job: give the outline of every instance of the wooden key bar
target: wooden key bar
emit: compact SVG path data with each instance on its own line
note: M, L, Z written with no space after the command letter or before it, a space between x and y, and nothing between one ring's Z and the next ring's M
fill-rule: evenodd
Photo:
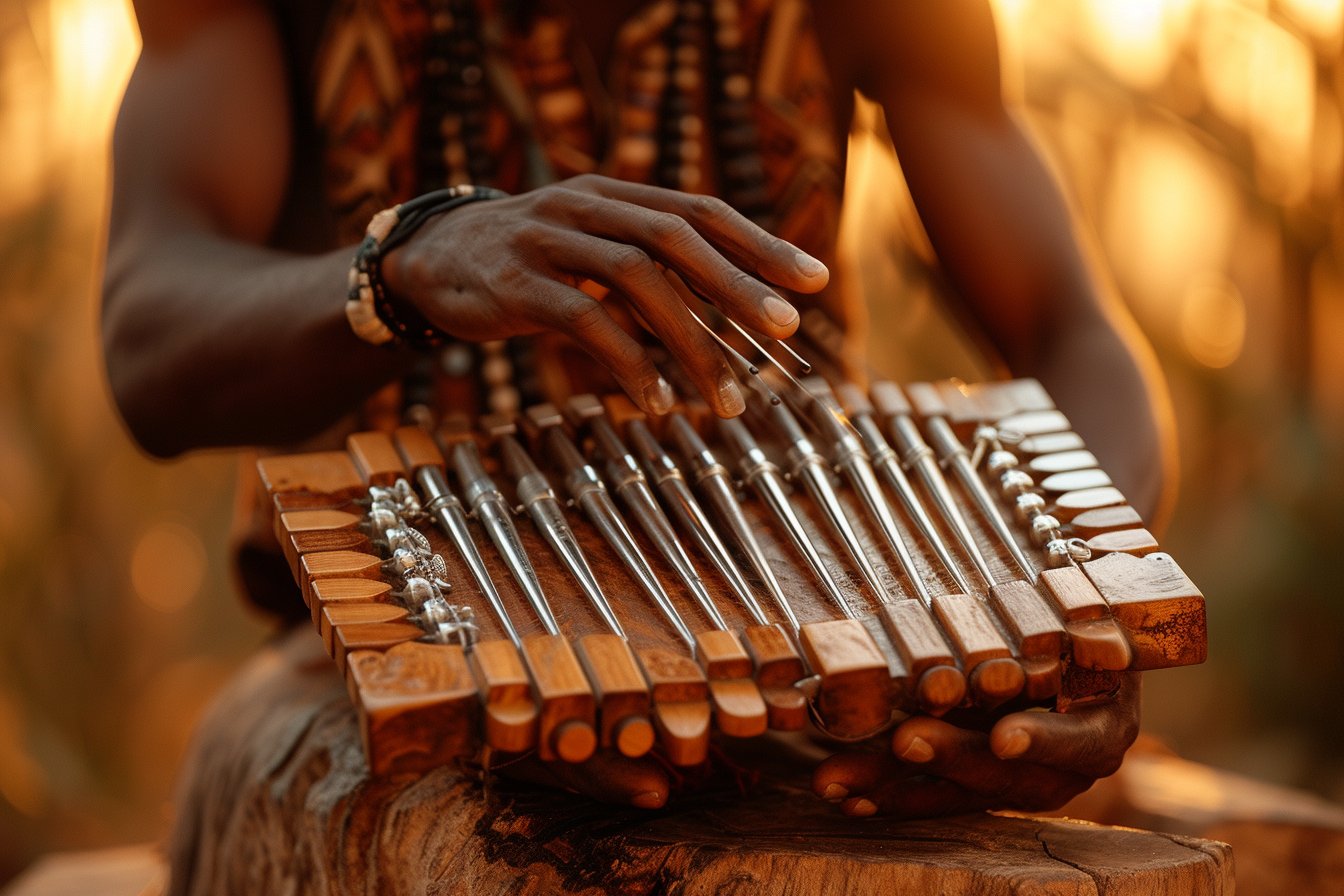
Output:
M615 748L623 755L634 758L643 755L654 745L655 733L650 717L651 701L650 690L627 642L617 635L599 633L584 636L576 643L576 653L592 685L597 703L600 726L599 742L602 747Z
M876 611L887 636L908 672L911 683L909 698L911 704L932 715L940 715L960 704L966 695L967 684L964 673L958 668L956 656L926 607L916 600L898 600L883 605Z
M507 640L493 639L475 643L467 656L484 706L483 713L485 743L494 749L506 752L523 752L537 745L539 714L529 677L516 648Z
M861 622L849 618L803 625L800 631L800 643L810 668L821 677L816 706L826 730L840 737L855 737L867 735L879 730L890 721L892 709L888 663Z
M1078 568L1070 566L1042 571L1040 581L1061 616L1070 638L1072 663L1086 669L1119 671L1129 667L1134 658L1130 643L1112 618L1110 609L1100 592Z
M1145 527L1113 531L1094 536L1085 542L1095 558L1114 553L1124 553L1136 556L1142 556L1159 551L1160 547L1155 537Z
M596 730L596 705L594 694L570 645L562 636L540 634L524 637L523 642L523 659L531 676L540 708L538 739L538 756L544 760L562 759L568 762L581 762L589 758L596 748L598 741Z
M435 645L413 642L397 644L384 651L357 650L348 655L348 685L358 713L361 735L370 769L375 775L428 772L447 763L475 755L479 700L461 648L455 645Z
M390 601L391 586L388 582L377 579L357 578L325 578L312 580L310 584L311 601L310 606L313 625L320 630L323 609L328 606L336 606L345 604L384 603Z
M642 648L635 651L650 687L655 724L663 752L674 766L692 766L704 762L708 755L710 723L709 689L704 673L690 658L659 648Z
M718 729L729 736L750 737L764 733L767 726L767 708L751 677L753 669L751 658L733 633L722 629L702 631L696 635L696 656L706 674Z
M1143 527L1143 521L1137 511L1127 505L1122 504L1083 511L1074 516L1070 522L1070 528L1074 534L1085 539L1091 538L1097 535L1114 531Z
M306 554L300 557L299 565L302 572L300 580L303 599L306 606L312 606L312 582L319 579L332 578L359 578L382 581L382 560L373 554L351 551L333 551Z
M1197 664L1205 661L1207 649L1207 625L1204 596L1168 554L1158 553L1138 558L1125 553L1116 553L1084 563L1082 572L1102 595L1133 646L1135 655L1130 668L1142 670Z
M390 435L383 432L374 431L351 434L347 439L346 448L364 484L376 486L392 486L398 479L406 477L406 471Z
M409 614L405 608L387 602L368 602L362 603L343 602L330 604L324 607L319 619L318 630L329 655L335 655L335 641L337 629L345 626L400 622L406 621Z
M767 710L767 724L771 730L788 731L800 730L805 726L807 718L806 699L796 685L807 675L802 658L782 627L777 624L768 626L754 625L746 627L743 633L743 643L756 670L756 683Z
M1034 701L1050 699L1060 692L1063 665L1061 659L1066 649L1066 631L1059 618L1030 583L1020 580L991 586L988 597L1007 629L1008 638L1021 662L1025 674L1024 695Z
M999 705L1017 696L1025 686L1025 672L1014 657L1012 650L992 621L981 602L969 595L945 594L935 596L933 603L934 614L954 647L965 671L970 691L977 704L989 708Z

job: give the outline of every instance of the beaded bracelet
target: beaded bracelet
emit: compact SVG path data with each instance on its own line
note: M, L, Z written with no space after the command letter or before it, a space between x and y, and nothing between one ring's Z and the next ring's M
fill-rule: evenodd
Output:
M382 278L381 263L384 255L404 242L430 218L478 200L504 198L509 194L487 187L463 185L431 192L377 213L370 221L364 238L357 250L349 274L349 286L345 307L346 317L353 331L361 340L376 345L404 345L423 350L437 349L450 337L429 321L409 303L397 301L387 290Z

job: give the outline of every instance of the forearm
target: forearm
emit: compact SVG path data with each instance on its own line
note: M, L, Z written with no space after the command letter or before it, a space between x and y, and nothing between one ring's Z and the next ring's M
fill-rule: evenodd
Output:
M130 430L148 452L167 457L193 448L249 444L275 444L311 435L357 406L358 402L406 368L410 353L373 347L356 340L345 320L343 306L352 248L316 256L297 256L257 247L201 231L188 229L158 236L152 252L114 245L108 264L103 335L111 388Z
M960 119L955 129L958 139L936 149L927 142L905 134L903 163L917 171L911 187L935 248L974 328L985 336L1013 374L1040 378L1135 508L1150 520L1164 517L1172 473L1169 401L1150 348L1121 302L1088 264L1061 192L1018 123L1005 113L1000 117ZM929 109L926 117L955 116L955 111ZM940 178L926 173L935 168L944 173Z

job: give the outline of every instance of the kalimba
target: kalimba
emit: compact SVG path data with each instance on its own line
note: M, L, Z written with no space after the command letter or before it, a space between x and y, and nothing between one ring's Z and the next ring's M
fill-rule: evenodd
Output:
M1151 535L1037 382L830 385L813 377L787 401L751 407L743 419L719 420L695 405L649 420L624 397L575 396L562 405L535 405L516 418L447 419L432 431L416 426L350 435L346 450L264 458L259 469L275 509L275 530L324 644L346 678L374 773L423 770L489 749L579 763L601 747L634 757L656 749L675 766L704 762L712 734L741 738L814 725L839 740L868 737L910 713L1068 703L1107 692L1119 672L1198 664L1207 653L1204 597Z

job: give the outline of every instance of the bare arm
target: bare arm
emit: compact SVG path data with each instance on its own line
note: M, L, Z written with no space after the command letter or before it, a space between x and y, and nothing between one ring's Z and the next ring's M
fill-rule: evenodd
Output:
M1099 457L1124 494L1150 521L1162 503L1164 479L1173 472L1169 404L1152 352L1119 300L1098 280L1086 262L1065 199L1023 129L1001 98L995 28L985 0L947 0L937 3L880 3L835 13L836 19L865 22L850 34L860 50L854 78L860 89L884 105L893 143L920 214L940 260L965 306L961 311L989 341L1014 374L1039 377Z
M359 343L344 320L342 301L351 249L311 258L263 249L281 209L290 163L290 128L285 75L277 35L269 16L253 2L198 3L142 2L137 7L145 47L126 93L116 130L114 195L104 296L103 333L111 386L133 435L150 451L164 457L196 446L277 442L305 435L330 422L401 369L406 358Z

